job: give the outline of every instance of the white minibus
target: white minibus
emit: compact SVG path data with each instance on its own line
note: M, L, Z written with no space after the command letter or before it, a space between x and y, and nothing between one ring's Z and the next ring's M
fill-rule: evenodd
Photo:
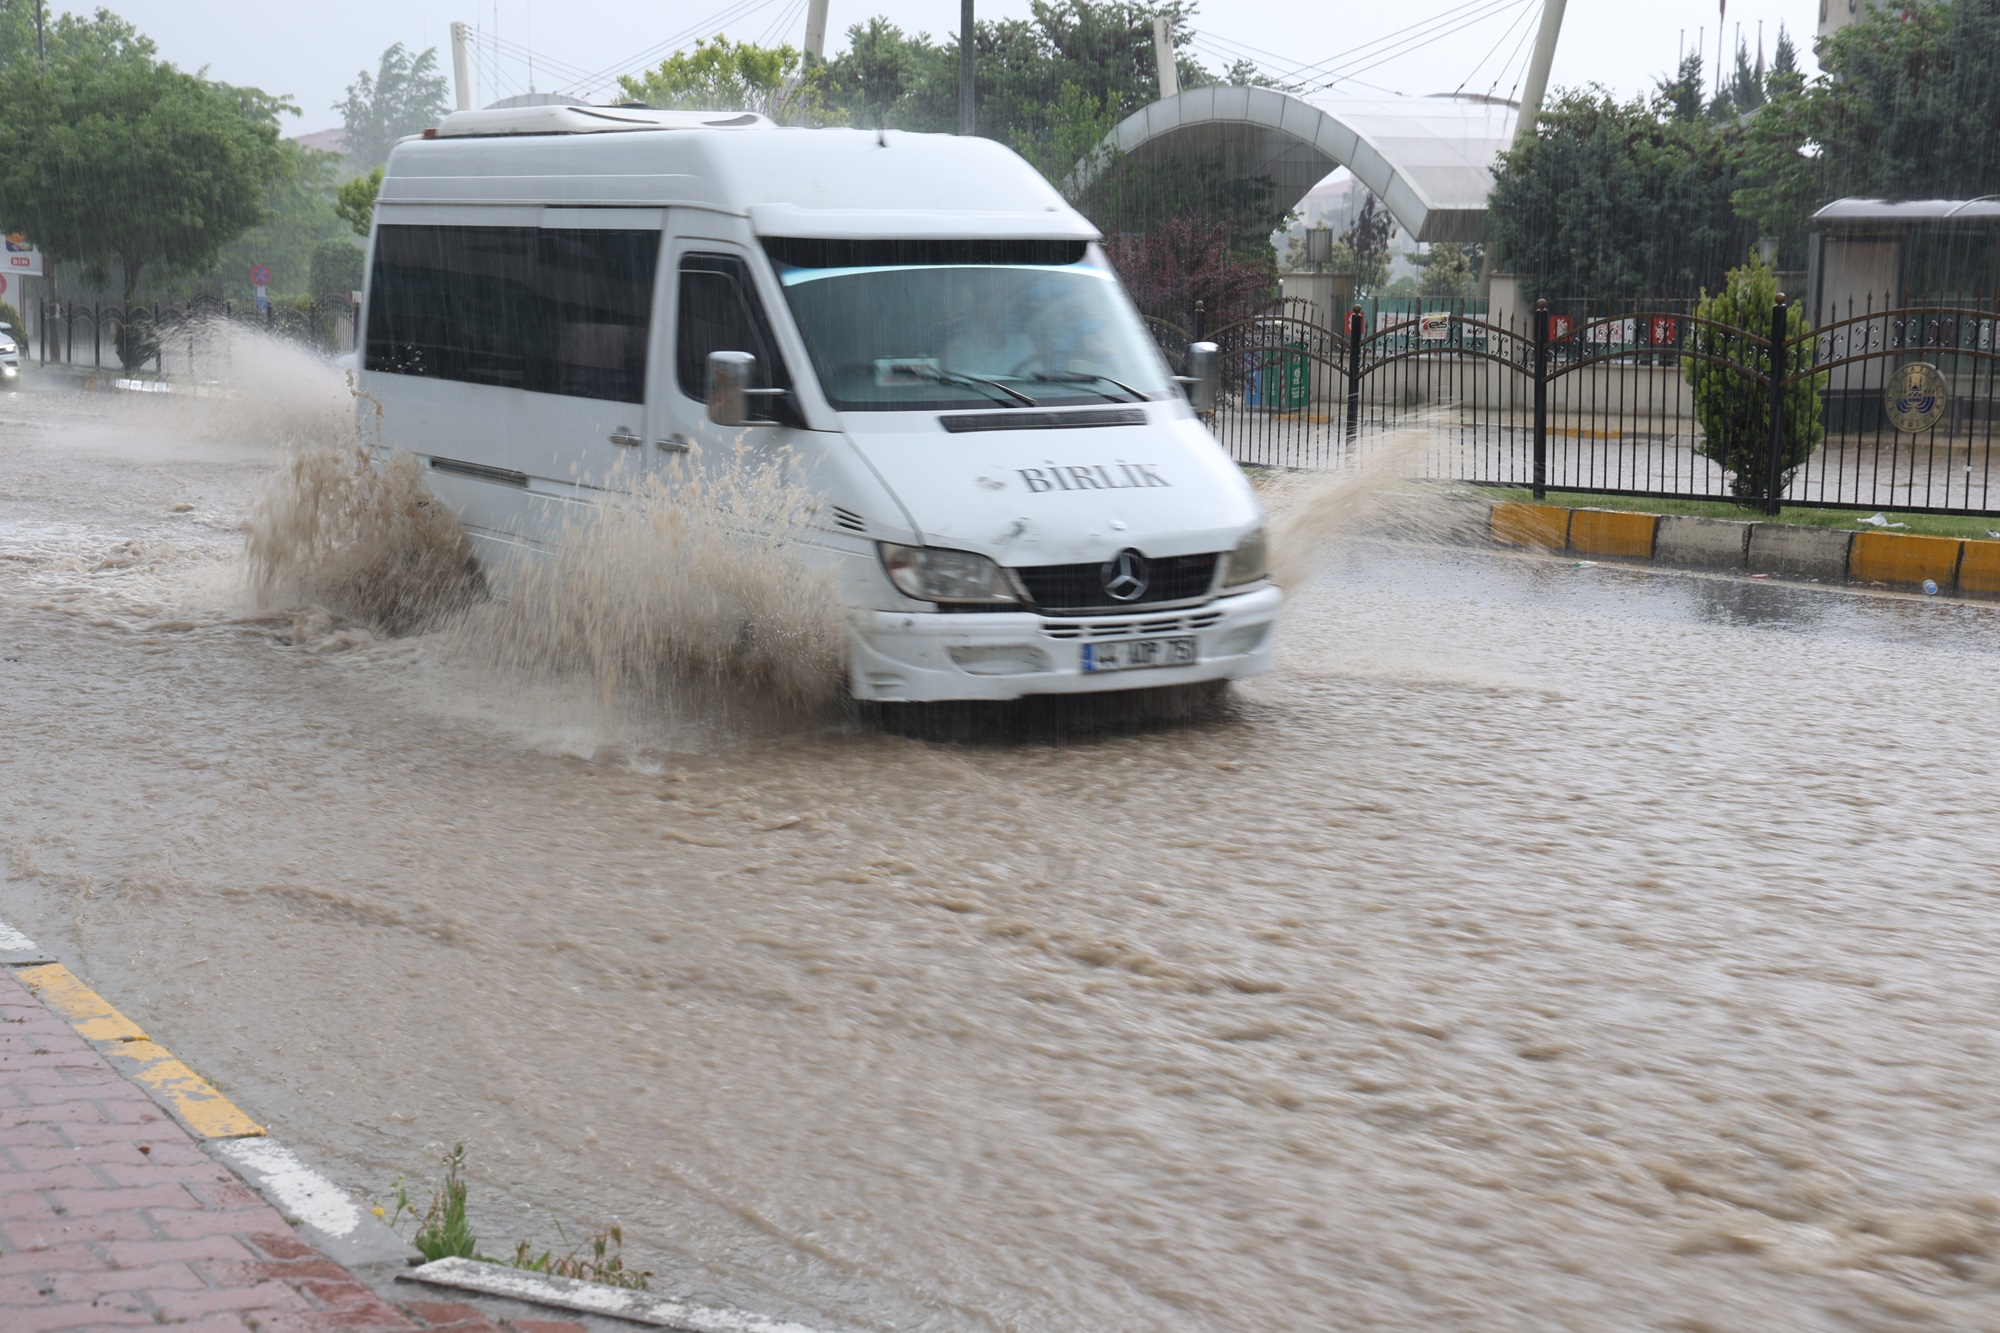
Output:
M810 557L830 569L848 610L850 692L869 701L989 700L1225 681L1269 670L1281 594L1267 576L1264 516L1253 489L1203 425L1098 246L1099 233L1020 157L988 139L894 132L782 128L759 116L554 105L458 112L392 151L370 232L358 380L380 412L379 448L418 455L437 496L455 510L487 569L548 547L577 505L614 499L591 479L685 466L690 459L777 455L816 502ZM1200 345L1193 393L1213 392L1213 348Z

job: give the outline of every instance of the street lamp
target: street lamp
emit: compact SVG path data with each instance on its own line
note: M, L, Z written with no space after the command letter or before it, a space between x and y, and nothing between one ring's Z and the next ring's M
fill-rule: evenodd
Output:
M1305 260L1317 268L1332 261L1333 256L1333 234L1331 228L1323 224L1309 227L1305 230Z

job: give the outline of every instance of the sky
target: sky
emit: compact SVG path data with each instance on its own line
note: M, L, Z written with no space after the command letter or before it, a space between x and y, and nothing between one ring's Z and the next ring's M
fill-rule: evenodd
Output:
M482 39L477 104L526 89L531 75L522 51L536 54L533 84L542 91L575 91L577 70L597 74L634 70L650 47L660 55L719 31L739 40L802 43L806 0L694 0L674 6L651 0L344 0L331 4L279 3L267 0L100 0L155 40L165 58L218 79L292 96L303 111L289 132L304 133L341 124L334 106L359 71L374 69L383 49L398 40L411 48L438 47L440 69L450 75L449 25L455 18L476 26ZM1348 0L1205 0L1195 17L1196 58L1218 71L1234 56L1249 56L1280 77L1318 61L1347 77L1332 92L1422 94L1459 89L1507 95L1517 85L1539 11L1539 0L1414 0L1397 6ZM1551 81L1556 88L1598 83L1623 96L1648 91L1701 36L1714 72L1720 5L1682 0L1569 0ZM1725 11L1724 46L1731 48L1739 26L1754 55L1760 20L1767 53L1782 22L1792 33L1809 72L1818 5L1811 0L1738 0ZM908 31L955 32L958 0L830 0L828 53L839 50L847 27L880 13ZM1025 17L1029 0L978 0L980 18ZM1438 39L1403 50L1391 34L1426 23ZM1421 27L1400 44L1430 35Z

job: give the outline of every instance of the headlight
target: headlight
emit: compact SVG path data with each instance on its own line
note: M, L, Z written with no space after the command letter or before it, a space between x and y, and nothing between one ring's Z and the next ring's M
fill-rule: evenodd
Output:
M894 585L906 595L919 600L966 603L1013 603L1017 600L1007 576L990 558L974 553L941 548L915 547L878 542L883 567Z
M1266 578L1269 572L1266 528L1260 526L1243 539L1229 556L1225 578L1225 586L1238 586Z

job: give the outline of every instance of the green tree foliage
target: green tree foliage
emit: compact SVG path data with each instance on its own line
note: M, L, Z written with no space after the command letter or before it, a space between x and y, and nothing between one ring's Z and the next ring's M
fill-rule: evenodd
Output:
M101 8L88 18L68 13L58 14L45 12L45 43L48 60L76 57L100 61L133 57L150 58L156 55L155 45L127 21ZM29 0L13 0L0 6L0 68L20 61L39 62L35 5Z
M279 143L286 167L265 198L265 219L224 246L205 284L209 289L237 300L248 300L253 293L247 276L251 267L262 263L273 271L272 297L281 301L321 294L309 283L313 255L328 240L343 240L346 230L334 208L334 191L345 166L338 155L314 150L289 140Z
M384 169L378 166L368 173L343 182L337 187L333 210L336 216L347 224L356 235L367 237L372 225L372 216L384 175Z
M1415 294L1428 297L1462 298L1471 295L1483 247L1476 243L1437 242L1431 244L1425 252L1409 254L1408 258L1419 265L1421 273L1417 280Z
M1617 101L1601 89L1564 94L1545 110L1534 135L1501 155L1489 204L1488 232L1512 270L1533 277L1539 293L1554 297L1629 298L1691 295L1721 267L1721 256L1743 253L1755 232L1731 205L1741 169L1741 127L1681 117L1682 103L1671 94L1650 100Z
M655 108L759 113L795 123L810 120L811 90L800 88L798 78L804 60L801 52L790 46L764 47L719 36L698 42L692 51L675 52L642 77L622 76L619 81L624 97Z
M315 298L344 294L360 290L363 282L364 250L344 237L322 241L314 250L311 257L309 295Z
M147 271L190 274L211 267L226 244L267 218L267 199L289 170L273 114L285 104L255 92L212 83L152 58L150 45L124 30L111 50L68 50L41 63L16 59L0 72L0 104L8 107L14 147L0 159L0 229L25 231L52 260L116 273L128 303Z
M1971 198L2000 191L2000 0L1911 0L1898 5L1874 7L1867 17L1835 33L1819 54L1826 75L1805 90L1800 151L1823 175L1818 192L1826 198L1856 195L1896 198Z
M361 70L334 108L342 114L346 132L346 147L356 168L363 169L384 164L397 140L436 124L449 110L447 81L438 70L435 47L413 55L399 42L384 50L375 75Z
M1720 292L1703 292L1681 364L1692 389L1696 414L1704 435L1696 450L1727 471L1732 495L1753 498L1765 494L1770 445L1770 388L1743 367L1767 368L1767 351L1747 341L1737 330L1768 338L1778 289L1775 272L1753 254L1749 263L1730 271ZM1824 438L1821 398L1828 376L1823 372L1802 377L1783 391L1784 429L1781 441L1781 490ZM1804 336L1809 327L1804 310L1796 303L1787 308L1786 339ZM1784 363L1785 375L1797 374L1809 365L1810 346L1802 343L1792 349Z

